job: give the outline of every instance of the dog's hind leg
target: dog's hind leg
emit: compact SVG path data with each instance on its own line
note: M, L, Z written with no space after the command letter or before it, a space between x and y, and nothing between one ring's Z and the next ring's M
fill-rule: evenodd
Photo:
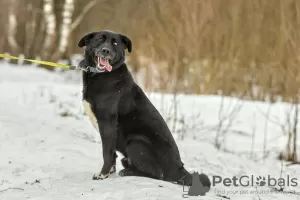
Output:
M122 166L126 169L126 168L130 168L133 167L132 162L128 157L125 157L121 159Z
M119 173L120 176L139 176L152 178L152 176L143 172L139 171L133 164L130 158L126 157L125 157L121 159L121 162L124 168L125 169L122 169Z
M132 164L133 165L129 165L128 168L125 169L119 172L120 176L141 176L150 177L156 179L162 179L164 178L163 173L152 150L151 149L152 147L150 142L147 138L138 136L139 137L132 138L127 144L126 149L128 156L128 160L129 158Z

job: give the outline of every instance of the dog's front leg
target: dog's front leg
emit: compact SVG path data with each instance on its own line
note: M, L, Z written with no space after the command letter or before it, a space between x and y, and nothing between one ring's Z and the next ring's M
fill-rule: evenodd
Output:
M115 114L109 114L111 115L107 115L104 117L99 117L99 121L98 123L102 142L103 158L104 163L101 172L94 175L92 178L96 180L103 179L107 178L110 174L115 172L115 168L116 154L115 148L117 136L117 115Z

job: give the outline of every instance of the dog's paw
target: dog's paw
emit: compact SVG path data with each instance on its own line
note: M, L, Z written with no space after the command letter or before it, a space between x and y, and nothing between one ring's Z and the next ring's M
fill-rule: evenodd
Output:
M101 180L105 179L110 175L108 174L105 175L100 172L95 174L94 173L93 180Z
M108 174L104 174L100 172L95 174L94 173L93 180L101 180L105 179L111 174L115 173L116 171L116 166L115 165L110 168L112 169L110 169Z

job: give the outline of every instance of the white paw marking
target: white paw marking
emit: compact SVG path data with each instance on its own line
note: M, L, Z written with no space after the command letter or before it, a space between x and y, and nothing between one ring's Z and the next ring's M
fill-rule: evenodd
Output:
M115 173L116 171L116 167L114 166L112 166L108 174L105 175L100 172L95 174L94 173L93 180L101 180L105 179L111 174Z
M105 179L110 175L108 174L105 175L100 172L95 174L94 173L93 179L96 180L101 180Z

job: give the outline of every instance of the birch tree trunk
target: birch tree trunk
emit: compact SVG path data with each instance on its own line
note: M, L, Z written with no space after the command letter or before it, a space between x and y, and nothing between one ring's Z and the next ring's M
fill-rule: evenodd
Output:
M64 9L63 7L62 16L61 31L57 50L52 60L56 60L60 59L65 52L66 52L68 45L69 36L71 32L71 28L72 20L74 9L74 0L65 0Z
M47 59L50 57L52 49L52 45L54 44L56 36L55 32L56 30L56 17L54 11L54 5L53 0L44 0L43 12L46 26L46 33L43 48L43 53L42 57L45 59Z
M7 39L9 46L11 50L11 53L15 55L19 53L19 50L20 48L17 41L15 36L16 36L17 27L16 10L16 4L15 0L12 0L10 6L10 8L8 18L8 30Z
M4 52L4 46L7 39L7 34L8 24L7 26L9 11L8 13L8 9L5 9L4 11L0 13L0 22L2 25L2 29L0 29L0 51L3 52ZM7 1L8 0L0 0L0 8L7 8L9 4ZM1 61L1 57L0 59Z

